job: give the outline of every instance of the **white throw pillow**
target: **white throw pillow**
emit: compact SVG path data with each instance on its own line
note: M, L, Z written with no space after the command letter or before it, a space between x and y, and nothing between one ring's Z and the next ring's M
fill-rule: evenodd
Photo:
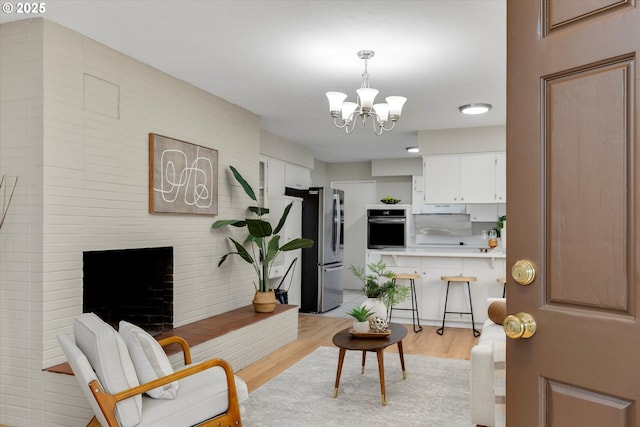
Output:
M145 383L165 376L173 373L174 371L166 354L155 338L141 328L126 321L120 321L119 326L119 333L125 342L134 365L138 378L141 383ZM162 399L173 399L176 397L179 383L176 381L148 391L146 394L153 398Z
M116 330L93 313L85 313L76 317L74 321L74 334L77 347L84 353L95 372L98 379L107 393L112 394L140 385L134 367L124 342ZM138 395L131 398L126 399L116 404L116 414L122 427L132 427L137 425L141 422L142 396Z

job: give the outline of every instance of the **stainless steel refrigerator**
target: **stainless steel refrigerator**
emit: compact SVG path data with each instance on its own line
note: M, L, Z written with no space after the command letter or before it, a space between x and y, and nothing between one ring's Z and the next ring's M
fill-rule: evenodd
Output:
M344 255L344 191L325 187L311 187L307 189L286 188L285 195L302 198L302 237L311 239L315 242L313 247L302 249L301 260L301 300L300 311L308 313L321 313L337 307L343 303L344 276L345 272L343 263Z

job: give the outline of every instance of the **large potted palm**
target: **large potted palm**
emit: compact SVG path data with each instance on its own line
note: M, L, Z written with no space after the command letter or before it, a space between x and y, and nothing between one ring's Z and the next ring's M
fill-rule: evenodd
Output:
M257 206L249 206L248 210L254 214L254 218L218 220L212 224L212 228L217 229L225 226L246 227L248 234L243 244L229 236L229 240L233 243L235 250L223 255L218 264L219 268L230 255L236 255L253 266L258 278L258 284L254 284L256 292L253 302L254 310L258 312L272 312L275 308L276 303L275 292L271 289L269 280L272 263L281 252L311 247L315 244L312 239L302 238L296 238L286 243L281 246L279 233L285 224L293 203L288 204L284 210L275 228L262 217L270 211L261 206L252 187L234 167L230 166L230 170L249 198L255 202Z

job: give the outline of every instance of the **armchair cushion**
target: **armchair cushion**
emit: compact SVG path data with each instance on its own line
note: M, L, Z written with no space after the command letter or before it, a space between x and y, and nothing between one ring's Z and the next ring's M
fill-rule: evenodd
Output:
M173 427L181 425L194 425L202 420L226 411L227 407L227 390L224 370L220 367L215 367L201 372L196 375L188 376L180 380L180 388L177 399L171 400L162 400L143 397L143 406L142 421L139 427L151 426L156 427ZM234 376L238 402L242 402L248 399L248 389L246 384L241 378Z
M123 339L127 347L136 372L138 379L141 383L146 383L173 373L174 371L170 362L166 354L155 338L141 328L126 321L119 322L119 334ZM165 399L174 399L178 390L179 384L177 380L171 383L151 390L145 393L152 398Z
M116 330L93 313L84 313L74 319L74 333L77 347L82 351L95 371L97 378L107 393L113 394L140 385L126 345ZM137 425L141 422L142 397L139 395L119 402L116 406L116 415L122 427L132 427Z

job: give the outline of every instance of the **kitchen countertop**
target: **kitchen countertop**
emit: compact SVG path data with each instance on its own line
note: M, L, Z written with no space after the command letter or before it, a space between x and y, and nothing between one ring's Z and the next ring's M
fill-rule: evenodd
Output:
M477 258L488 258L492 259L499 258L506 259L506 250L499 247L482 253L478 247L472 247L464 245L458 246L436 246L423 245L419 246L412 246L405 248L373 249L368 250L382 255L403 256L428 257L454 257Z

